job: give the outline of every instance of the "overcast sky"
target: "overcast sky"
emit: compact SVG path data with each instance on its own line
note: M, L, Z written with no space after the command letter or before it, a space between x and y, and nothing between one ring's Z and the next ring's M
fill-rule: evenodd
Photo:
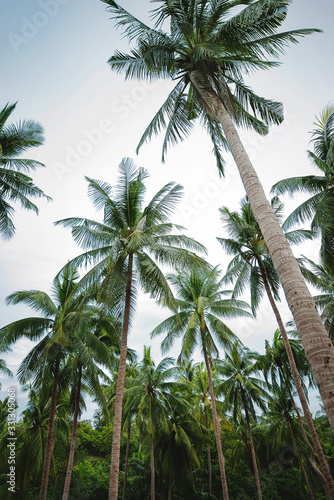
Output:
M162 137L154 138L136 157L135 150L140 136L172 87L168 81L149 83L132 81L126 82L110 70L106 62L116 48L127 52L128 45L114 25L103 3L98 0L8 0L2 2L0 20L1 108L8 102L18 102L12 121L28 118L40 122L45 128L46 144L26 155L44 163L47 167L33 174L35 183L54 199L52 203L37 201L41 215L25 212L18 207L15 215L16 235L11 241L0 240L0 326L32 314L30 310L21 306L5 306L5 297L16 290L39 289L49 293L52 280L67 260L81 252L73 242L69 231L52 225L55 220L75 216L99 218L88 200L86 176L113 183L117 177L117 167L123 157L129 156L149 171L147 201L169 180L183 184L185 195L172 221L187 227L188 234L206 245L209 251L208 260L213 264L220 264L224 272L229 260L216 241L217 236L224 236L217 209L223 205L236 210L244 191L231 157L226 155L227 166L225 180L218 177L210 143L204 132L198 127L189 139L169 151L165 164L161 164ZM286 177L314 172L306 154L315 117L333 98L333 33L334 5L332 0L294 0L283 28L287 30L299 28L321 28L324 32L301 39L299 44L290 47L281 59L282 65L268 72L256 74L247 81L259 95L284 102L285 123L272 129L268 137L258 137L252 133L241 131L242 138L267 193L275 182ZM160 360L159 340L150 341L149 332L169 314L153 304L148 297L142 297L128 343L142 356L144 344L151 345L154 359ZM264 300L256 321L237 320L232 323L234 330L248 347L263 352L265 338L271 339L276 326L268 303ZM120 4L147 22L151 6L148 0L122 0ZM32 344L25 340L19 342L6 358L9 367L15 372L20 361ZM318 257L318 242L294 249L295 254L303 253L315 261ZM285 320L292 318L283 300L280 308ZM11 382L2 377L2 400ZM286 214L296 205L296 201L286 198ZM177 348L170 354L177 356Z

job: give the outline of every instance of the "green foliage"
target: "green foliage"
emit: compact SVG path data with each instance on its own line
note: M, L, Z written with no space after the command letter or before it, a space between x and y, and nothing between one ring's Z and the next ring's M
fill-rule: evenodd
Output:
M13 221L14 209L12 202L19 202L23 208L39 213L36 205L31 202L30 198L43 197L50 201L52 199L45 195L43 191L34 184L32 178L24 173L45 165L37 161L29 159L17 158L28 149L42 145L44 141L43 130L42 126L38 123L32 120L23 120L16 124L8 124L7 122L14 110L17 103L11 104L7 103L4 108L0 111L0 235L4 238L11 238L15 232L15 227Z

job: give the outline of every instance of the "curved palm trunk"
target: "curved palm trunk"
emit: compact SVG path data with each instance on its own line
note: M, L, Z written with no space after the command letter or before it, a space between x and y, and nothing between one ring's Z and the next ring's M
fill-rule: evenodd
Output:
M307 425L322 470L323 476L322 478L325 483L325 488L328 492L330 498L334 497L334 483L317 433L301 383L299 375L289 340L281 317L270 289L267 277L260 258L258 262L261 274L267 294L269 300L277 321L281 334L286 351L290 367L293 380L300 400ZM295 404L287 381L285 380L293 406L296 412L303 437L310 450L311 456L311 462L314 469L319 476L319 471L313 458L314 453L305 433L300 414Z
M251 429L249 416L247 408L247 405L243 394L242 396L245 413L249 439L251 451L251 455L252 461L255 480L257 492L259 500L262 500L262 495L260 482L258 470L256 457L254 444Z
M283 287L288 304L296 323L298 331L320 392L332 431L334 431L334 348L323 325L312 297L306 285L298 265L276 217L266 197L256 172L245 150L234 125L224 105L213 91L204 89L194 76L192 80L211 113L214 107L216 118L222 126L232 154L235 160L253 212L257 220Z
M50 408L48 430L47 436L45 453L42 473L40 495L40 500L46 500L47 491L50 468L51 460L53 449L54 441L53 437L54 433L54 428L56 412L57 391L58 379L60 360L58 359L56 363L54 375L54 380L52 385L51 398L51 403Z
M131 421L129 425L128 424L127 441L126 452L125 461L124 474L123 491L122 500L125 500L126 496L127 478L128 461L129 457L130 441L131 425Z
M155 472L154 453L154 446L153 439L154 438L150 437L150 457L151 477L151 500L155 500Z
M208 444L207 446L207 450L208 470L208 491L211 496L212 488L212 476L211 457L211 453L210 444ZM205 416L206 428L208 431L208 415L207 408L205 405L204 412L205 410Z
M81 378L82 376L82 366L80 366L79 369L75 400L74 414L73 417L72 432L69 456L64 487L63 493L62 500L67 500L69 495L70 486L74 460L76 441L77 430L78 418L80 407Z
M205 361L208 377L209 389L211 401L213 417L214 427L218 456L222 488L223 496L224 500L229 500L229 497L227 484L225 468L225 462L222 449L220 431L220 426L217 413L215 397L213 387L212 377L211 370L207 353L205 345L204 337L204 333L205 332L201 331L202 339L202 343Z
M121 435L121 430L122 410L124 390L125 373L127 352L127 338L129 326L131 305L132 283L132 277L133 255L129 253L129 258L126 279L126 290L121 342L121 350L118 373L116 391L113 434L111 457L111 464L108 500L117 500L118 496L119 466Z

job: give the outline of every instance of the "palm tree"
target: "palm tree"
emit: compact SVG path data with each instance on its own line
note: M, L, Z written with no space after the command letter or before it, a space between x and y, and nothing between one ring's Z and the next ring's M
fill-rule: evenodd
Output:
M214 151L221 174L224 169L220 149L228 147L234 158L247 194L272 258L317 382L331 426L334 432L334 400L330 396L334 391L334 347L328 341L328 337L297 263L266 197L262 186L238 135L235 124L248 125L264 135L270 123L280 123L283 118L281 104L257 96L243 81L242 74L258 69L267 69L277 64L267 59L278 57L287 45L298 41L298 37L306 35L318 30L306 29L277 33L286 17L290 0L205 0L199 1L191 0L161 1L162 5L153 12L156 22L154 29L145 25L112 0L103 0L116 22L130 40L138 43L129 55L116 51L109 61L110 67L128 78L149 79L171 77L177 84L146 130L140 142L139 147L151 136L166 127L163 152L170 143L174 144L188 135L197 117L203 123L213 140ZM230 18L231 9L238 5L247 5ZM168 23L170 34L163 30Z
M293 211L288 218L286 222L289 226L302 222L303 223L311 219L311 228L315 231L321 231L321 254L323 261L329 265L333 265L334 245L334 219L333 215L334 197L333 177L334 175L334 105L328 105L314 123L316 127L312 132L314 147L314 153L308 150L308 155L314 166L320 170L319 175L313 175L294 177L282 180L278 182L272 187L272 191L278 194L289 193L291 196L296 193L306 193L312 195Z
M18 370L18 377L20 382L24 383L33 378L35 387L40 388L52 381L50 411L44 460L41 483L40 500L46 500L48 480L53 447L53 439L56 410L58 382L61 367L66 355L67 350L70 343L70 336L79 321L84 321L83 309L91 295L84 293L78 294L77 282L78 276L75 268L68 263L53 281L53 290L54 300L45 292L37 290L15 292L7 297L7 304L14 304L23 303L42 314L38 317L29 317L14 322L0 329L0 343L5 349L24 336L32 341L39 340L37 344L23 360Z
M303 463L303 458L307 453L305 447L305 430L302 426L302 432L297 416L298 410L289 391L283 386L276 385L273 395L269 400L267 409L263 417L263 424L260 428L265 432L266 436L270 436L270 445L273 446L276 452L281 451L286 445L286 443L291 443L291 450L293 454L297 459L305 479L310 494L310 498L314 500L315 496L307 469L307 465Z
M197 412L199 421L201 424L204 417L204 426L208 432L212 424L209 420L209 415L208 408L211 408L209 385L207 372L203 362L197 363L193 366L193 374L192 379L188 381L189 388L191 391L192 400L195 407L195 415ZM208 475L208 492L211 496L212 490L212 477L211 454L210 441L207 444Z
M314 451L306 434L300 412L295 403L293 395L294 388L292 382L293 379L287 357L287 352L280 331L276 329L273 340L271 345L266 339L265 344L265 354L259 356L259 367L263 372L266 380L269 384L269 374L271 383L275 391L279 391L283 387L289 396L292 408L294 409L303 439L308 448L310 456L310 461L314 470L324 483L325 489L327 488L326 480L321 472L318 468L315 461ZM305 379L309 380L310 386L313 386L314 382L303 348L299 339L293 339L289 338L289 342L296 368L298 372L301 386L304 393L307 394L307 388L305 384ZM324 461L326 457L322 457L323 453L321 443L321 457Z
M89 195L97 209L104 209L104 218L102 223L82 218L71 218L56 222L72 229L73 239L87 251L71 261L77 265L89 262L96 263L85 279L102 280L99 296L100 300L117 307L122 319L121 353L118 372L114 416L114 425L110 477L109 500L117 500L123 397L126 362L128 332L135 309L136 296L139 286L145 292L149 292L153 298L165 297L168 302L172 296L166 277L156 262L172 266L205 265L204 261L188 249L202 252L205 247L181 234L171 234L172 229L181 229L169 222L169 217L181 197L182 187L174 183L167 184L156 194L144 209L143 202L145 191L144 181L148 173L142 168L138 169L130 158L124 158L119 167L120 177L114 190L108 183L89 179Z
M249 349L236 343L230 355L226 353L224 360L219 362L218 367L219 371L225 379L217 388L217 394L224 394L227 408L232 408L233 412L233 418L237 423L239 413L244 412L248 433L249 442L256 485L258 497L261 500L262 496L254 444L251 429L251 417L256 422L256 414L254 404L263 410L265 409L265 401L268 397L266 390L266 384L260 379L255 377L258 374L257 361L258 354L250 351Z
M222 223L229 236L228 238L217 238L224 249L227 253L234 256L227 269L225 277L226 283L234 283L233 296L237 297L249 286L252 311L255 316L264 293L268 290L275 300L279 300L279 291L280 283L278 275L273 265L272 259L258 223L255 217L247 196L240 201L240 210L232 212L226 207L221 207L219 210ZM300 229L292 231L285 231L285 236L292 245L312 238L312 232ZM271 205L276 217L281 221L284 206L278 198L271 198ZM282 229L285 230L285 222Z
M319 458L328 489L334 494L334 483L320 442L300 379L295 360L285 327L275 301L278 299L279 280L260 228L247 198L241 201L241 212L231 212L225 207L220 209L222 222L227 230L230 238L217 238L228 253L235 255L228 267L225 278L227 282L235 281L234 295L238 296L245 288L246 284L250 283L251 301L253 312L258 308L260 299L265 291L269 300L281 333L295 386L299 397L316 452ZM311 232L303 230L296 230L286 233L287 239L293 243L297 243L310 236ZM274 197L272 204L276 217L281 217L283 206L278 199Z
M218 357L219 353L218 346L228 350L237 338L230 329L220 318L233 317L250 314L246 311L247 303L223 298L228 292L221 291L222 282L219 270L215 268L208 272L204 272L199 269L187 273L181 272L175 276L168 276L179 297L176 301L177 312L157 326L152 333L152 337L167 331L165 339L161 343L162 351L166 352L172 345L178 336L183 335L181 352L179 359L189 359L197 345L201 348L204 358L207 372L213 417L216 442L224 500L229 499L226 479L224 458L222 450L219 421L216 406L216 401L213 386L211 365L213 356Z
M17 124L8 124L7 122L15 108L17 103L11 104L7 103L4 108L0 111L0 233L3 238L11 238L15 232L15 227L12 220L14 212L14 207L7 202L19 201L22 207L38 214L38 208L29 198L43 197L50 201L52 199L45 195L43 191L35 185L30 177L22 172L28 172L44 165L36 160L29 159L17 158L23 152L32 147L36 147L42 145L44 141L43 130L42 126L38 123L32 120L25 120L21 121Z
M151 499L155 500L155 473L154 450L154 442L156 438L156 433L169 409L169 395L168 390L173 383L169 379L174 378L178 370L174 365L174 359L167 357L162 359L158 365L156 366L151 356L151 348L144 346L144 356L138 367L138 377L135 379L128 378L127 382L127 387L125 391L126 404L124 410L125 415L134 408L138 410L137 419L142 423L149 438L151 473Z
M24 392L29 391L27 404L16 427L16 432L17 440L20 444L17 450L16 462L17 476L17 495L23 500L29 499L29 485L34 475L39 475L42 471L48 427L50 408L50 385L40 390L36 390L30 385L26 385L22 387ZM69 426L69 394L65 391L57 401L57 414L55 419L54 434L58 449L64 449L68 446ZM3 446L7 446L8 442L6 440Z
M103 409L104 414L108 420L108 415L105 397L100 384L100 378L103 378L106 383L109 379L104 372L100 369L98 365L103 366L110 369L114 352L118 350L118 346L111 348L110 343L113 341L116 345L120 339L115 338L115 330L112 318L108 317L97 306L91 306L88 315L83 315L84 321L77 327L71 340L71 353L64 370L70 371L72 388L71 397L71 401L73 409L73 413L72 432L70 444L70 450L63 492L62 500L67 500L69 493L74 460L78 419L81 413L81 398L84 391L96 397L95 399Z
M209 439L205 428L198 420L194 411L193 404L188 384L181 378L169 388L170 398L170 410L163 421L160 432L159 446L161 450L161 468L164 475L168 480L168 500L172 500L174 490L179 497L186 498L197 498L195 489L193 467L195 466L198 471L201 468L198 456L198 452Z
M322 261L319 265L304 256L303 256L299 261L303 275L308 282L318 289L320 293L313 297L320 313L329 336L333 343L334 341L334 265L330 265Z

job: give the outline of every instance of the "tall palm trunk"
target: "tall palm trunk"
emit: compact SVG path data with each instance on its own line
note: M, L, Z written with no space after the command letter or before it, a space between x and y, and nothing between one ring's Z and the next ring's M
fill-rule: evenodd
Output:
M290 400L297 416L299 427L301 431L304 441L308 448L310 454L309 459L313 469L323 483L325 490L327 498L330 499L334 497L330 493L330 488L331 488L330 484L328 485L325 477L319 469L316 463L314 451L306 435L302 419L299 411L294 401L294 399L290 389L288 381L283 371L282 372L282 376L286 387L288 391ZM327 466L327 462L324 456L324 458ZM313 418L312 421L313 424Z
M323 479L325 483L325 487L329 494L329 498L334 497L334 483L319 439L307 401L305 394L302 387L299 375L289 340L286 332L285 327L277 307L269 285L265 270L260 259L258 259L258 263L268 298L276 318L281 334L287 355L294 384L296 388L300 400L307 425L323 474ZM291 400L298 417L300 427L306 444L309 444L305 433L299 412L295 404L289 387L286 380L287 388L290 394ZM312 460L313 450L310 444L309 447L311 454L311 462L314 469L318 473L316 465L314 460Z
M170 475L169 480L168 495L168 500L172 500L172 479Z
M74 460L76 441L78 418L80 407L80 403L81 383L82 371L82 367L80 364L79 369L78 378L76 390L74 411L72 428L72 432L69 457L63 493L62 500L67 500L69 495L70 486Z
M262 500L262 495L261 488L257 463L254 444L251 429L249 416L247 406L247 404L243 392L242 395L243 404L245 412L247 428L251 451L251 455L252 461L255 480L257 492L259 500Z
M202 344L208 377L209 389L210 394L213 417L214 427L218 456L223 496L224 500L229 500L229 497L227 484L225 466L225 462L222 449L221 438L220 431L221 431L217 413L215 397L213 387L211 369L206 349L204 335L204 331L201 327Z
M116 390L113 433L111 457L111 464L108 500L117 500L118 496L119 466L120 453L121 435L122 407L123 403L124 387L126 365L127 349L127 339L130 320L131 304L132 286L133 256L130 252L126 277L126 288L124 312L122 329L121 348Z
M50 410L49 417L48 430L46 442L46 446L43 467L41 482L40 496L40 500L46 500L47 491L49 475L51 460L53 450L54 438L54 428L56 412L57 391L60 360L58 357L55 368L54 375L54 380L52 385Z
M318 385L331 428L334 433L334 348L323 325L312 297L306 285L298 265L276 217L266 197L262 186L242 143L228 112L216 94L211 90L204 89L200 82L196 82L196 75L192 80L198 91L211 113L214 108L216 117L222 126L232 154L235 160L253 212L257 220L283 287L288 304L296 323L298 331L315 378Z
M154 452L154 445L152 435L150 438L150 457L151 477L151 500L155 500L155 471Z
M127 480L128 461L129 457L130 443L131 423L131 420L128 426L127 437L126 455L125 458L124 476L123 487L123 491L122 500L125 500L126 496Z
M207 446L207 450L208 470L208 492L211 496L212 488L212 476L211 457L211 451L210 444L208 444ZM206 429L209 430L208 427L208 413L206 405L204 408L205 416Z

